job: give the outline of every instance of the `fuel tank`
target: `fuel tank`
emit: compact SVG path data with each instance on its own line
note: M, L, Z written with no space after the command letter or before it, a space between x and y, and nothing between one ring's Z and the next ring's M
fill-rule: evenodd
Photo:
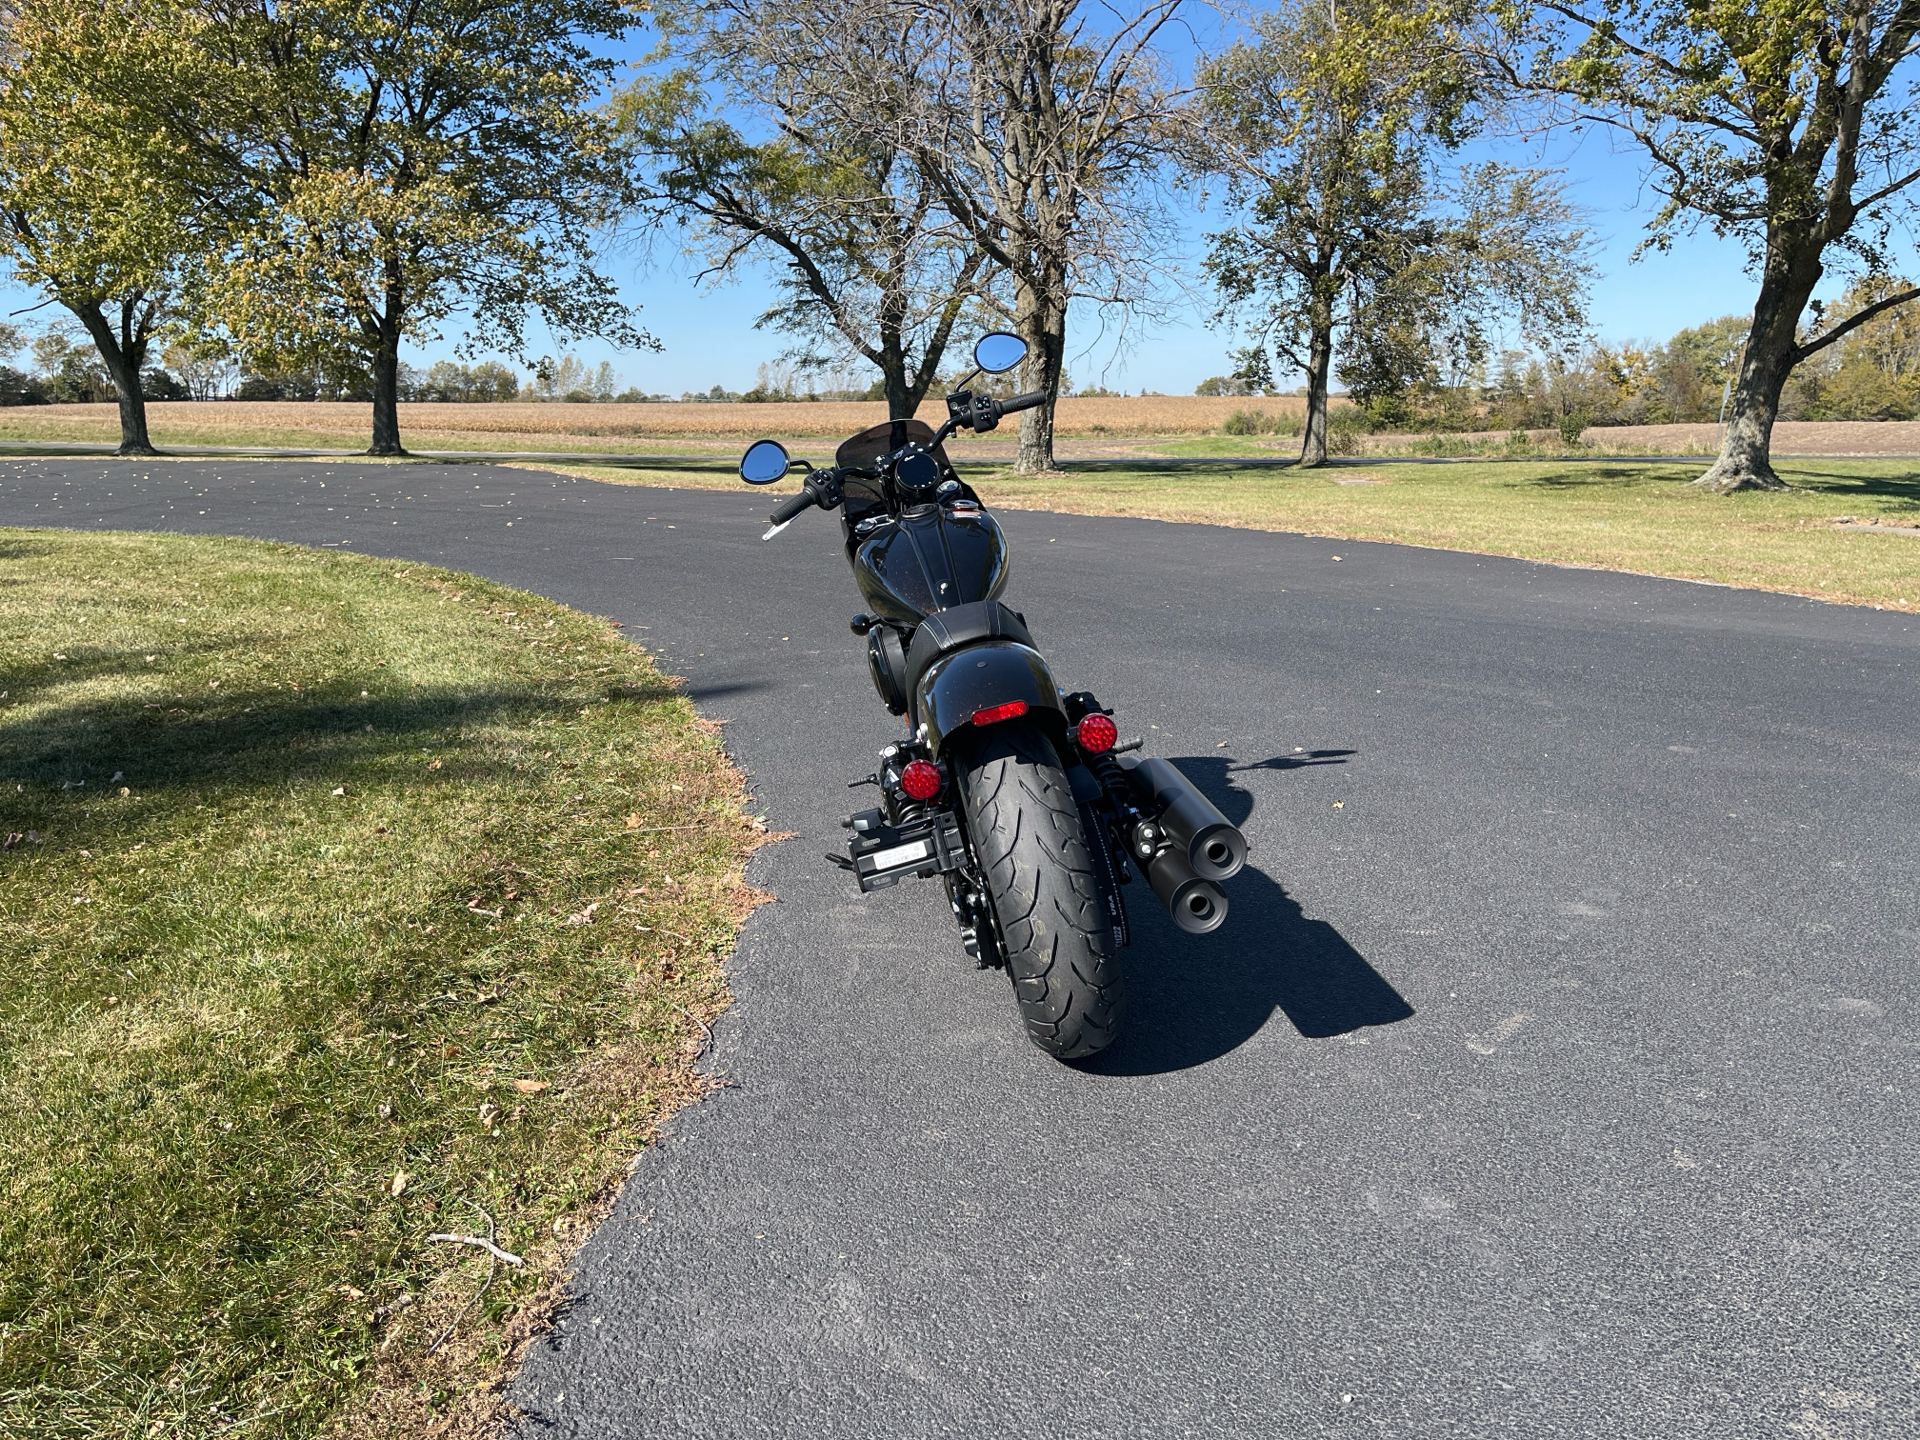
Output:
M852 560L856 581L869 609L879 617L913 625L929 614L958 605L999 598L1008 579L1008 549L1001 530L988 512L973 501L962 500L946 506L928 504L909 508L897 518L876 514L854 526Z

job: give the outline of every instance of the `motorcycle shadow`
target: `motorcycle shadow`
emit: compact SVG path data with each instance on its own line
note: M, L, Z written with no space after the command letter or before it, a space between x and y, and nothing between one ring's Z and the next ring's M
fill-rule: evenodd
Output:
M1279 1010L1304 1038L1322 1039L1408 1019L1414 1007L1329 923L1304 917L1301 907L1277 881L1250 865L1226 885L1230 914L1221 930L1201 938L1182 934L1138 880L1126 893L1134 943L1120 957L1130 996L1131 1016L1124 1039L1082 1066L1092 1074L1151 1075L1193 1068L1228 1054L1258 1033ZM1342 762L1353 751L1318 751L1239 766L1225 756L1177 757L1172 762L1236 825L1244 824L1253 807L1252 796L1232 783L1233 773L1258 769L1285 770Z

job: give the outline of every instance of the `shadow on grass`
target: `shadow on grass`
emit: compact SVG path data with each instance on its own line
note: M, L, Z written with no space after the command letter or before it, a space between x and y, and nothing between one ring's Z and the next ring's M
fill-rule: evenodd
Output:
M1832 472L1803 470L1794 466L1789 457L1776 461L1788 483L1797 488L1845 498L1873 497L1904 502L1902 508L1920 509L1920 472L1897 476L1851 475Z
M1263 1029L1276 1011L1283 1013L1302 1037L1319 1040L1408 1019L1414 1007L1329 923L1304 917L1301 905L1277 882L1251 865L1224 886L1230 903L1226 925L1209 936L1195 937L1181 933L1139 880L1126 891L1135 940L1122 959L1131 995L1132 1016L1125 1039L1085 1065L1090 1073L1116 1075L1161 1074L1196 1067L1230 1053ZM1325 750L1237 765L1224 756L1183 757L1173 761L1232 822L1242 825L1253 809L1253 797L1233 783L1233 774L1254 770L1289 770L1344 762L1354 750Z
M223 784L257 790L323 777L337 784L346 772L406 755L412 761L430 738L445 744L446 732L507 720L519 725L578 714L583 695L549 693L531 683L520 687L422 688L404 696L359 697L346 689L294 697L277 690L242 690L154 705L79 703L0 723L0 762L6 778L29 788L9 798L17 809L30 810L46 802L35 788L105 787L116 772L143 795ZM645 688L611 687L603 692L609 708L671 699L677 692L660 684ZM431 777L441 782L457 777L457 767ZM112 665L93 666L92 675L112 674ZM75 678L71 667L61 668L60 679Z
M1661 466L1644 465L1630 466L1581 462L1581 469L1540 475L1521 483L1547 489L1593 489L1598 487L1627 488L1646 483L1684 483L1697 479L1710 461L1704 457L1698 466L1673 464Z

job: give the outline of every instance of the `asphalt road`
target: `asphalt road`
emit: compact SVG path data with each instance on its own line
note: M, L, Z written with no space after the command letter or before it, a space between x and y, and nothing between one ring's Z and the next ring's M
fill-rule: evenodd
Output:
M775 827L801 837L763 852L751 877L780 896L750 920L731 968L737 1004L718 1027L716 1063L732 1085L679 1117L582 1256L572 1304L516 1384L528 1437L937 1436L1908 1437L1920 1430L1917 1001L1920 907L1920 618L1732 590L1435 551L1129 520L1009 513L1016 603L1068 683L1090 687L1244 822L1254 851L1223 932L1196 942L1136 898L1132 1037L1087 1069L1059 1066L1022 1039L1005 979L967 968L937 888L912 884L863 900L823 859L875 749L893 735L844 620L858 605L828 517L814 514L763 546L763 496L618 487L486 466L0 461L0 523L222 531L349 547L472 570L622 619L718 718Z

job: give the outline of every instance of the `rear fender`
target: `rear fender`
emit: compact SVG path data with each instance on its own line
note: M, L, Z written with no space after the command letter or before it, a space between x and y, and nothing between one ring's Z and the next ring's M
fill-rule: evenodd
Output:
M1064 741L1067 722L1060 691L1043 657L1031 647L1008 641L988 641L943 655L927 668L915 689L913 717L924 730L926 743L937 758L949 740L972 730L972 716L980 711L1015 702L1025 702L1028 718L1039 721L1059 747Z

